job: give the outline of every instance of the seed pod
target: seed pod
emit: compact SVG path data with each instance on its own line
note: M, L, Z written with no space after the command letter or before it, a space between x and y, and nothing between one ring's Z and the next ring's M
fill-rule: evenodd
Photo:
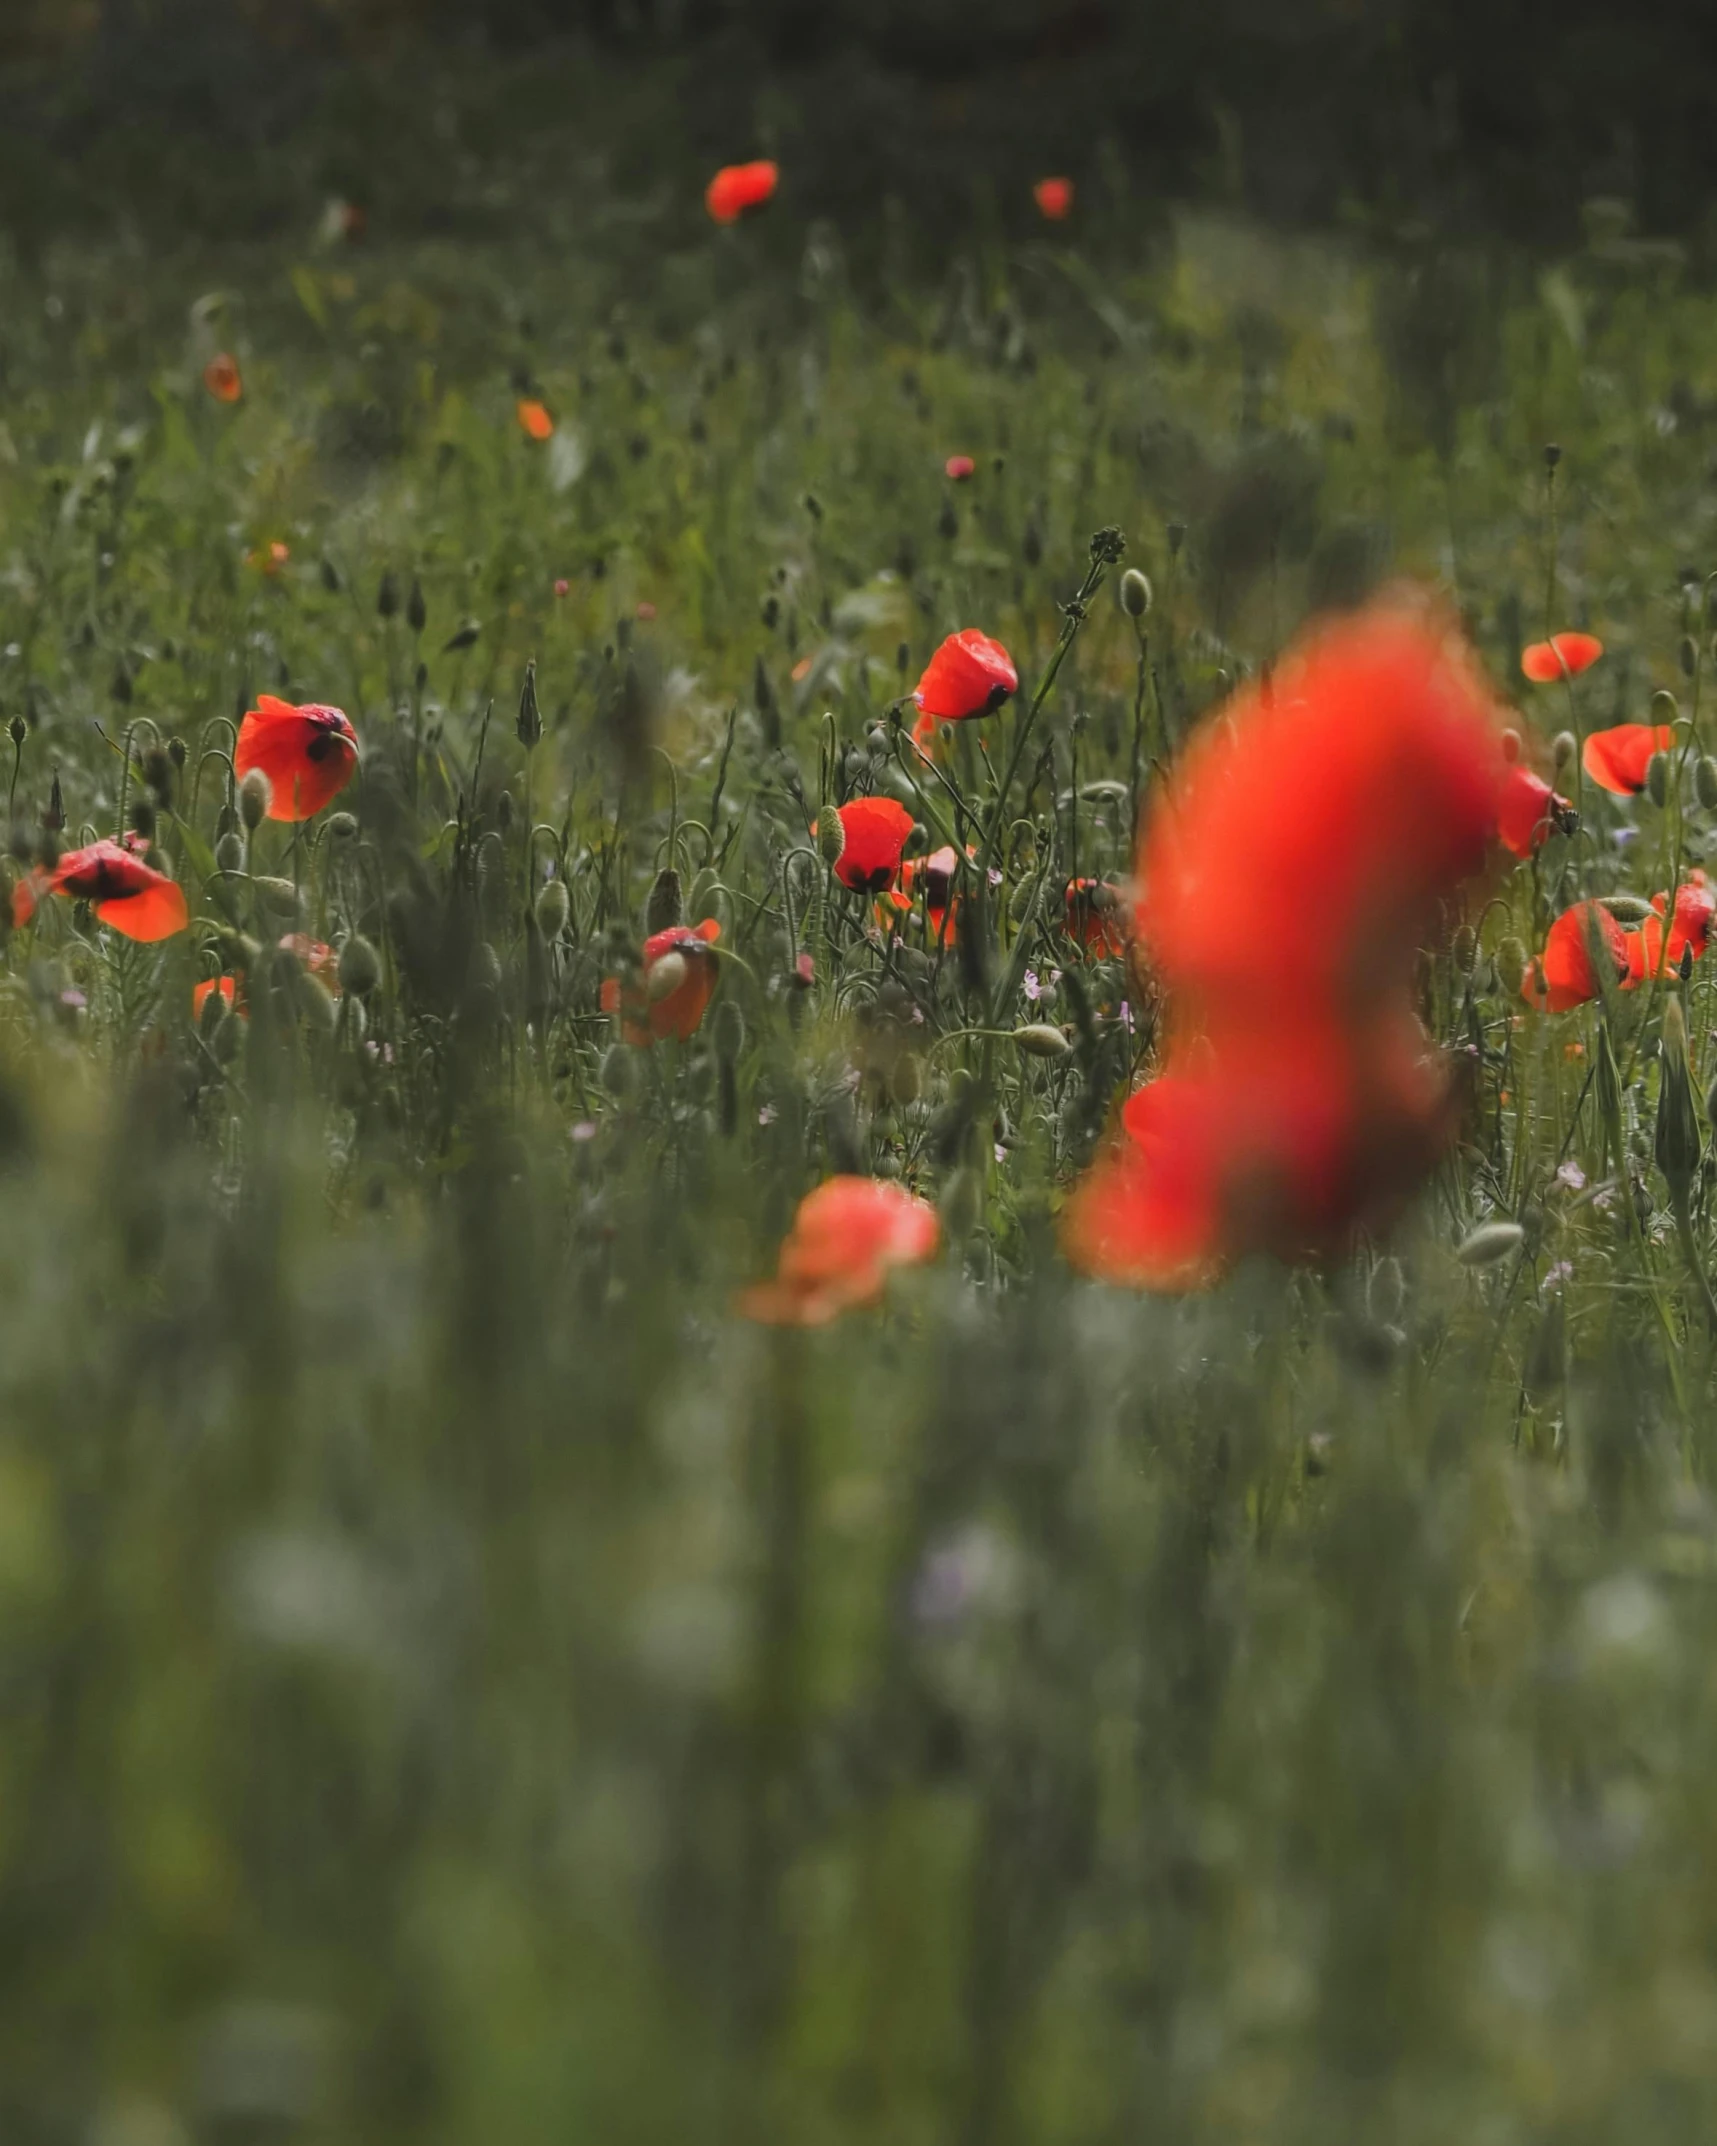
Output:
M651 936L681 924L684 914L682 883L678 871L669 865L658 873L651 887L646 908L646 935Z
M650 965L645 978L645 996L651 1004L660 1003L682 987L688 979L689 971L686 956L671 950Z
M1578 753L1578 742L1572 731L1564 730L1556 734L1552 742L1551 749L1553 769L1559 775L1565 773L1574 763Z
M353 932L344 941L339 952L337 973L342 990L365 999L378 988L381 980L381 963L376 948L368 939Z
M552 945L560 939L566 928L570 914L570 894L565 882L557 878L548 880L539 892L535 906L536 923L545 941Z
M272 786L268 776L261 768L252 768L239 783L237 794L240 817L246 829L254 833L268 815L272 799Z
M1492 1264L1519 1250L1524 1245L1525 1233L1520 1224L1510 1221L1495 1221L1478 1226L1466 1237L1457 1249L1456 1256L1463 1264L1476 1267Z
M1066 1054L1072 1048L1069 1040L1062 1030L1047 1023L1031 1023L1018 1028L1013 1032L1013 1039L1020 1049L1029 1055L1045 1058L1055 1058Z
M1703 755L1696 761L1694 773L1696 797L1700 806L1707 811L1717 809L1717 760L1708 755Z
M215 859L218 869L224 872L235 873L243 870L246 859L246 846L243 838L236 832L229 832L220 836L215 846Z
M1505 995L1511 999L1519 997L1526 972L1528 957L1524 944L1517 936L1507 935L1499 943L1494 954L1494 963L1499 983Z
M1670 769L1667 753L1659 752L1652 755L1647 767L1647 790L1653 803L1661 808L1666 805L1669 791Z
M1137 568L1128 568L1120 578L1119 587L1120 602L1127 615L1135 619L1141 619L1149 612L1153 599L1152 587L1146 575Z

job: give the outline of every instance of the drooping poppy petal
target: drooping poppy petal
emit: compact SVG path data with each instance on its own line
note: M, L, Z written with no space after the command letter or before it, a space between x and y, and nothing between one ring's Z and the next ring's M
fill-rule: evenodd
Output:
M1119 958L1125 953L1129 936L1128 900L1121 888L1107 882L1084 876L1068 883L1064 897L1065 928L1069 937L1084 950L1101 958Z
M1528 859L1553 832L1572 833L1578 819L1570 802L1556 793L1551 786L1518 761L1509 765L1503 780L1499 802L1497 831L1499 840L1516 858Z
M1609 909L1597 901L1581 901L1564 911L1550 926L1542 955L1529 965L1522 987L1522 996L1539 1011L1562 1012L1601 996L1601 965L1607 965L1611 982L1621 986L1628 979L1631 967L1629 937Z
M1005 648L976 629L966 629L947 638L935 652L914 693L914 701L923 714L944 721L968 720L994 713L1018 688L1018 673Z
M622 1034L629 1044L642 1047L669 1037L686 1042L700 1026L715 990L718 963L711 949L722 933L718 920L707 919L692 927L672 926L647 938L642 949L643 984L623 987L617 979L604 980L599 1000L604 1013L622 1015ZM662 966L672 959L675 979L664 988L664 980L671 973Z
M544 442L552 437L556 429L554 419L545 403L538 399L527 397L519 400L516 406L516 415L520 428L531 441Z
M255 767L268 776L272 792L267 816L275 821L296 822L311 818L345 787L358 761L357 736L343 711L325 704L292 705L266 693L242 720L234 757L234 770L241 779Z
M1676 736L1672 725L1622 724L1588 735L1583 746L1582 763L1588 779L1616 795L1640 795L1647 786L1649 763L1656 753L1670 749Z
M939 945L950 944L959 906L954 890L959 868L959 858L952 845L945 845L926 856L906 862L900 868L902 907L908 907L921 891L924 897L926 917L932 942Z
M150 866L129 849L109 840L102 840L62 856L47 878L49 891L89 903L99 919L124 936L142 943L155 943L185 928L189 920L185 893L176 881Z
M964 482L970 480L975 474L976 464L974 458L966 454L953 454L947 458L944 467L945 475L951 482Z
M712 220L721 225L729 225L766 204L777 190L779 174L777 163L769 160L756 161L724 167L711 179L705 193L706 208Z
M1033 197L1040 214L1048 221L1064 221L1071 213L1075 196L1074 181L1064 176L1052 176L1040 179L1033 185Z
M899 871L904 845L913 827L912 815L896 799L881 797L858 798L836 808L844 836L842 852L832 871L841 884L858 893L881 893L891 885Z
M210 359L203 372L203 380L206 391L217 401L230 405L239 402L243 392L242 378L236 361L230 354L223 352Z
M1524 675L1535 682L1549 683L1579 675L1603 655L1603 643L1596 636L1582 632L1562 632L1547 640L1529 645L1522 652L1521 662Z
M895 1183L845 1175L826 1181L802 1201L779 1257L776 1277L743 1293L738 1306L747 1317L772 1324L823 1325L845 1311L880 1299L893 1268L924 1263L934 1257L942 1237L936 1209Z

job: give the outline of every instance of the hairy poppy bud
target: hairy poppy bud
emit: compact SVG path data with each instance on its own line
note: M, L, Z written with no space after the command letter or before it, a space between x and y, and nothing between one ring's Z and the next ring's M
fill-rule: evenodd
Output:
M1695 793L1700 806L1707 810L1717 809L1717 760L1705 754L1695 763Z
M817 840L819 852L825 864L832 870L838 864L845 849L845 834L843 823L830 801L820 813L817 824Z
M671 950L649 965L645 978L645 996L650 1003L657 1004L670 997L686 983L689 973L686 956Z
M1691 636L1685 634L1681 640L1679 650L1680 665L1684 675L1690 678L1696 673L1698 659L1698 652L1696 644Z
M180 772L184 769L187 759L187 748L183 738L176 735L169 738L166 750L173 769Z
M337 1010L333 998L321 980L302 968L294 979L294 1002L301 1018L318 1033L328 1035L333 1033Z
M238 786L238 806L241 819L246 829L254 833L268 815L272 799L272 785L266 773L260 767L253 767L246 774Z
M174 765L168 753L158 745L149 749L143 756L141 771L145 785L158 803L165 805L172 795Z
M502 835L507 834L512 827L515 815L515 806L513 798L509 790L503 789L497 795L495 803L495 816L497 828Z
M1684 1201L1701 1159L1701 1132L1691 1084L1685 1017L1679 998L1671 995L1664 1005L1661 1024L1660 1082L1654 1144L1656 1163L1677 1203Z
M1551 751L1554 772L1560 776L1574 763L1578 752L1578 743L1572 731L1562 730L1552 741Z
M27 726L22 715L14 715L8 726L8 734L15 747L21 747L27 738Z
M682 885L678 871L669 865L658 873L649 893L646 911L646 935L651 936L677 926L682 922L684 913Z
M1510 764L1518 762L1522 747L1521 735L1515 728L1507 727L1501 733L1500 742L1504 760Z
M1494 960L1498 981L1505 996L1512 1001L1519 996L1526 971L1528 958L1524 944L1517 936L1509 935L1501 940L1496 949Z
M1069 1040L1061 1030L1048 1023L1031 1023L1016 1029L1013 1033L1013 1039L1021 1050L1032 1056L1053 1058L1065 1055L1071 1048Z
M243 839L236 831L226 833L219 838L215 846L215 861L219 870L230 873L242 871L246 861L246 847Z
M1451 948L1452 959L1457 975L1466 976L1472 971L1478 941L1471 925L1463 924L1454 933Z
M300 907L300 892L292 880L279 876L261 875L252 877L251 886L260 906L279 919L293 921L297 919Z
M381 963L376 948L368 939L354 932L345 939L339 953L337 971L341 989L363 999L375 991L381 980Z
M218 987L209 990L198 1013L196 1026L204 1043L210 1042L228 1015L228 1000L224 992Z
M379 583L376 608L381 618L390 619L397 614L400 606L397 580L391 569L384 572Z
M414 634L421 634L427 621L427 607L419 579L414 573L407 605L407 616L408 624Z
M559 940L566 928L570 913L570 896L565 882L557 878L547 882L540 891L535 906L536 923L545 941L551 944Z
M325 824L325 835L331 843L342 845L357 839L360 824L352 813L342 810L331 814Z
M1604 907L1622 924L1631 926L1641 923L1654 914L1651 903L1641 896L1625 894L1612 894L1601 898Z
M535 747L542 735L542 723L536 687L536 667L533 659L527 661L515 725L519 742L528 752Z
M155 805L148 797L136 797L128 807L128 820L131 830L147 843L154 840L157 822Z
M1120 576L1119 595L1123 610L1134 619L1143 618L1151 608L1153 597L1152 587L1146 575L1138 568L1129 568Z
M1653 803L1661 808L1666 804L1669 788L1669 762L1667 754L1659 752L1653 754L1647 766L1647 790Z
M637 1076L635 1056L631 1048L622 1043L616 1043L609 1048L601 1061L600 1078L605 1091L617 1101L626 1101L635 1091Z
M1525 1232L1519 1223L1509 1221L1495 1221L1478 1226L1457 1247L1456 1256L1463 1264L1470 1266L1490 1265L1521 1249L1525 1240Z

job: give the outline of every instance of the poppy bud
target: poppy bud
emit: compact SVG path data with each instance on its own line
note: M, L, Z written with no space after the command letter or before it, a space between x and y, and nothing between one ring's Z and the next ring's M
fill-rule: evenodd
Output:
M1562 730L1552 741L1551 751L1554 772L1560 776L1575 762L1578 751L1578 744L1573 732Z
M684 913L682 886L678 871L669 865L659 872L651 887L646 910L646 936L652 936L677 926L682 922Z
M1647 765L1647 790L1653 803L1661 808L1666 804L1669 788L1669 762L1667 754L1659 752L1653 754Z
M297 921L300 904L299 891L292 880L279 876L263 875L252 877L251 886L260 906L277 918L292 921Z
M173 781L174 765L167 752L158 746L150 748L143 757L142 772L145 784L158 803L165 805L170 799Z
M820 813L817 824L817 840L819 852L825 864L832 870L839 862L845 848L845 831L838 813L830 802Z
M253 767L246 774L238 786L238 804L240 816L246 829L254 834L268 815L272 799L272 785L266 773L260 767Z
M320 1034L329 1035L333 1033L337 1011L334 1000L321 980L306 970L300 969L294 981L294 1002L301 1018Z
M1500 741L1504 760L1511 764L1518 762L1522 747L1520 732L1510 727L1502 731Z
M359 832L359 823L352 813L342 810L331 814L325 824L326 837L332 843L342 845L356 839Z
M1119 584L1120 603L1127 615L1135 619L1143 618L1151 608L1153 593L1149 580L1141 570L1131 567L1122 574Z
M1547 443L1543 451L1546 470L1553 473L1562 458L1562 450L1558 443Z
M1032 1056L1053 1058L1065 1055L1071 1048L1069 1040L1061 1030L1048 1023L1031 1023L1016 1029L1013 1033L1013 1039L1021 1050Z
M1690 678L1694 676L1697 667L1698 655L1696 644L1691 636L1685 634L1680 641L1679 655L1680 665L1684 675Z
M688 961L683 954L671 950L649 965L645 978L645 995L650 1003L656 1004L670 997L686 983L689 973Z
M392 619L399 611L399 592L397 580L391 569L384 572L379 583L377 598L377 612L384 619Z
M1618 921L1627 926L1636 925L1643 922L1655 913L1650 902L1641 896L1625 894L1613 894L1601 898L1603 905Z
M219 837L215 846L215 859L217 867L222 872L234 873L243 871L246 859L246 847L243 837L234 830Z
M533 659L527 661L516 720L516 733L521 744L529 752L541 740L542 724L536 688L536 667Z
M716 1007L711 1026L712 1041L716 1057L721 1064L730 1066L736 1062L744 1046L745 1036L744 1018L737 1004L725 997Z
M1694 772L1696 797L1701 807L1707 810L1717 809L1717 760L1708 755L1702 755L1696 763Z
M331 560L325 556L321 559L319 569L321 584L327 594L339 594L343 585L338 569Z
M1478 1226L1457 1247L1456 1256L1462 1264L1475 1267L1492 1264L1523 1248L1526 1233L1519 1223L1509 1221L1495 1221Z
M407 606L407 617L409 626L414 634L421 634L426 623L427 609L419 578L414 573Z
M52 834L61 832L66 824L62 789L59 774L56 768L52 780L49 803L41 815L41 823L45 831Z
M153 842L156 830L156 811L154 805L148 797L136 797L128 807L128 819L131 830L146 842Z
M1498 981L1505 996L1511 1000L1519 997L1526 970L1528 958L1524 944L1518 937L1510 934L1501 940L1496 949L1494 960Z
M342 990L364 999L376 990L381 980L381 964L376 948L368 939L354 932L346 938L339 952L337 972Z
M22 716L14 715L8 726L8 734L15 747L21 747L27 738L27 726Z
M1665 1002L1661 1023L1660 1081L1654 1144L1655 1160L1676 1202L1683 1202L1700 1164L1702 1143L1698 1115L1691 1084L1685 1018L1680 999L1672 995Z
M616 1042L604 1055L600 1069L600 1078L605 1091L617 1101L626 1101L635 1092L637 1071L634 1052L627 1045Z
M1464 924L1458 927L1453 937L1451 951L1456 972L1464 977L1471 973L1476 953L1477 943L1476 934L1470 925Z
M535 907L537 925L545 941L551 944L559 940L565 930L570 914L570 897L565 881L554 879L547 882L540 891Z
M504 836L511 830L515 815L515 805L510 791L504 789L497 794L495 805L495 817L498 830Z

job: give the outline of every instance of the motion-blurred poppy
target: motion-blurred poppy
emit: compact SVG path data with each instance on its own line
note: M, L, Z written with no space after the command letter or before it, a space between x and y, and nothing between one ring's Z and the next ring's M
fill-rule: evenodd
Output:
M1018 688L1018 673L1005 648L976 629L966 629L946 638L934 653L914 692L913 700L924 715L947 722L981 717L995 712Z
M975 474L976 464L974 458L965 454L953 454L948 457L944 466L945 475L951 482L964 482L970 480Z
M604 980L599 998L604 1013L621 1015L622 1035L629 1044L643 1046L670 1037L685 1042L701 1024L716 986L717 960L711 948L722 932L718 920L708 919L693 927L673 926L650 936L642 948L643 984L623 987L617 979Z
M1647 787L1649 763L1656 753L1668 750L1675 742L1674 726L1629 723L1594 732L1585 739L1581 760L1587 777L1598 786L1617 795L1640 795Z
M1096 878L1082 877L1068 883L1064 898L1064 918L1067 935L1086 951L1102 958L1119 958L1125 953L1129 935L1128 901L1121 888Z
M779 176L777 163L769 160L756 161L724 167L711 179L705 193L706 208L712 220L721 225L729 225L766 204L776 192Z
M1071 213L1075 196L1074 181L1061 175L1041 179L1033 185L1033 197L1040 214L1047 220L1056 221L1065 220Z
M1529 858L1553 832L1572 833L1578 825L1578 816L1570 802L1556 793L1550 785L1518 761L1509 765L1502 782L1498 811L1498 836L1504 847L1519 859Z
M243 392L242 378L236 361L230 354L222 352L210 359L204 369L203 380L207 392L217 401L230 405L239 402Z
M1669 906L1667 892L1660 892L1651 899L1656 913L1626 933L1629 972L1623 988L1633 988L1653 975L1677 971L1687 956L1697 961L1705 954L1717 911L1717 896L1702 869L1694 868L1677 889L1666 948L1663 917Z
M528 438L537 442L547 441L555 432L555 420L544 402L538 399L526 397L519 400L516 406L517 421Z
M912 815L895 799L883 797L856 798L836 809L843 836L843 848L833 867L835 877L847 888L860 893L882 893L894 883L900 868L904 846L913 826Z
M821 1325L852 1308L879 1300L893 1268L924 1263L935 1256L942 1234L935 1209L896 1183L855 1176L835 1176L803 1199L780 1253L776 1277L744 1292L738 1306L745 1316L770 1324Z
M49 872L39 873L13 890L14 924L26 923L34 912L38 893L48 892L88 902L99 919L124 936L141 943L156 943L185 928L189 920L185 893L176 881L144 862L132 849L105 839L63 855Z
M1608 964L1612 984L1625 985L1631 969L1629 937L1608 908L1596 901L1577 902L1556 918L1548 931L1543 954L1529 964L1522 986L1522 997L1540 1011L1563 1012L1601 996L1601 965Z
M240 779L255 767L268 776L271 790L268 818L293 823L311 818L345 787L357 763L359 748L355 732L343 711L326 704L293 705L265 693L242 720L234 757L234 771Z
M1552 683L1563 678L1577 676L1598 660L1603 653L1603 643L1596 636L1582 632L1562 632L1544 641L1529 645L1522 651L1521 664L1524 675L1535 682Z

